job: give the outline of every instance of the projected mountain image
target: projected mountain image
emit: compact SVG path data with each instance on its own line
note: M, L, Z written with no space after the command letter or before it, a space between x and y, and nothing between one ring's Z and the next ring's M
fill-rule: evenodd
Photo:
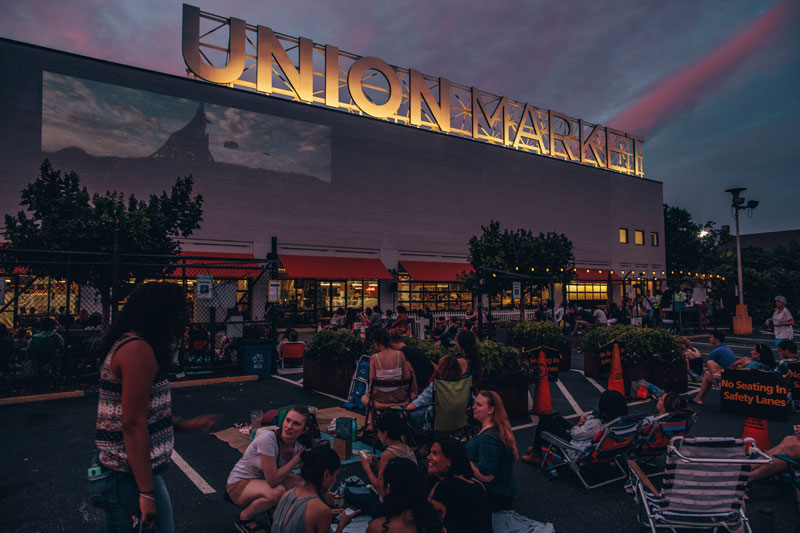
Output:
M234 108L215 105L124 87L45 72L43 76L42 119L42 152L52 154L123 159L130 163L135 159L173 160L186 162L245 167L249 170L260 170L263 177L307 177L331 183L331 136L329 127Z

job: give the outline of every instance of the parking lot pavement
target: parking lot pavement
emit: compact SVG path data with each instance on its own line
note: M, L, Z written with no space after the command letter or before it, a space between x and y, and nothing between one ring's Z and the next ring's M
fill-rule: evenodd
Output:
M21 532L101 530L100 513L88 504L85 472L93 444L97 395L83 398L0 407L5 453L0 460L0 530ZM517 491L514 507L517 511L536 520L553 522L557 531L594 531L623 532L636 531L636 508L630 495L624 492L622 482L587 491L569 471L564 471L555 479L519 461L515 468ZM208 434L177 434L175 450L194 473L191 478L178 466L171 466L165 476L171 494L178 531L232 531L237 509L222 499L227 474L241 454L226 443ZM308 403L322 408L341 404L338 400L303 389L296 384L279 379L268 379L261 382L173 389L173 410L184 417L213 411L225 417L218 430L247 420L249 409L268 409L294 403ZM582 363L582 354L572 358L576 370L560 373L560 385L550 384L553 406L560 414L576 419L576 410L593 410L605 382L591 382L578 371ZM758 511L768 507L774 510L775 531L791 531L800 520L792 493L786 486L758 484L751 489L748 511L758 532ZM741 436L743 418L718 413L719 393L712 390L692 432L699 436ZM518 445L521 452L532 442L535 430L526 418L512 420ZM787 423L768 422L771 441L774 445L791 431L792 424L800 423L800 416L791 414ZM653 402L631 402L631 410L653 413L656 409ZM341 468L344 476L359 473L360 465L352 464ZM746 346L734 349L744 355L749 340L731 340L731 344ZM705 354L709 352L697 339L696 343Z

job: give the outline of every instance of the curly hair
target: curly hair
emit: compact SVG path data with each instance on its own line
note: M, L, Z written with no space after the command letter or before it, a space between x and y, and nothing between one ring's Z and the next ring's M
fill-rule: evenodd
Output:
M171 344L182 337L186 322L186 302L184 290L179 284L168 282L149 282L136 287L130 295L121 312L105 337L103 344L103 352L107 353L118 339L126 332L133 331L150 345L160 369L167 371L172 365Z

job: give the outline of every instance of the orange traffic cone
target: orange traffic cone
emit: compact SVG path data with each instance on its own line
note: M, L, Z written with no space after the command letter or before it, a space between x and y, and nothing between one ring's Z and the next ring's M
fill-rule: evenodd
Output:
M317 330L316 331L318 332L322 330L322 326L321 321L319 321L317 326Z
M747 417L744 421L743 438L752 438L756 441L756 445L763 451L769 450L771 448L769 438L767 420L762 419Z
M535 389L533 401L533 412L536 414L550 414L553 412L551 402L550 388L548 376L546 357L544 351L540 351L538 365L541 370L541 375L538 379Z
M361 326L360 329L360 337L363 342L366 342L366 332L365 334L366 328L363 326Z
M613 346L613 351L610 375L609 374L608 390L614 390L619 392L624 396L626 395L621 364L621 358L619 346L616 342Z

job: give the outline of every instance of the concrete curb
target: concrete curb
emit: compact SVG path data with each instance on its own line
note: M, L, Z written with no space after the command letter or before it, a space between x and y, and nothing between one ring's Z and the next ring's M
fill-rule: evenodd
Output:
M56 393L0 398L0 406L5 405L11 405L65 399L78 398L86 396L86 392L81 390ZM200 386L258 381L259 376L255 375L248 375L244 376L234 376L196 380L172 382L170 388L186 388Z
M80 398L85 396L85 391L67 391L63 392L35 395L5 398L0 398L0 405L7 405L29 403L54 400L74 398Z
M226 384L257 381L260 377L256 375L248 375L244 376L234 376L185 381L171 382L170 384L171 388L183 388L208 385Z

